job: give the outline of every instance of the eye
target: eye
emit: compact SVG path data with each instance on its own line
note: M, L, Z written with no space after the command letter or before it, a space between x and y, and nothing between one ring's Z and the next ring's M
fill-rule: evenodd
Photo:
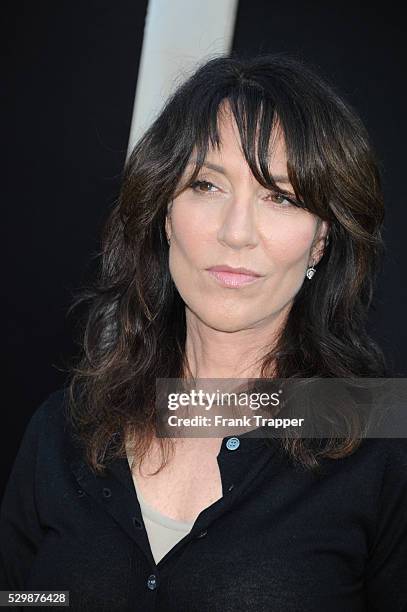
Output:
M294 198L287 195L286 194L273 191L270 191L266 199L272 202L280 208L288 208L294 206L299 206L299 204Z
M204 180L197 180L191 184L190 188L194 191L201 194L206 193L214 193L213 189L217 189L215 185L212 183L208 181Z

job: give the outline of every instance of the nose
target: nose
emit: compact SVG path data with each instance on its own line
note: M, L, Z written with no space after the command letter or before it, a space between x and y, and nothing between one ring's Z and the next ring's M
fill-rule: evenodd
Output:
M229 205L224 213L218 231L217 237L219 242L225 246L236 250L244 248L254 248L258 243L259 239L256 224L256 210L250 197L245 197L235 198Z

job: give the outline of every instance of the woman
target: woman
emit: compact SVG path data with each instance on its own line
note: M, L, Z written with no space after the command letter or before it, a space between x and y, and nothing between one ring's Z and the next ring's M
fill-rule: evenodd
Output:
M244 59L222 56L206 63L176 91L134 150L125 169L120 197L105 226L100 277L77 301L89 303L81 361L74 366L69 388L54 392L35 413L28 426L3 499L1 524L4 589L69 590L72 610L259 611L399 612L407 609L407 447L405 439L361 439L357 427L351 425L349 436L313 441L287 436L275 440L244 435L175 439L159 437L155 396L157 379L361 377L382 377L388 374L381 351L366 333L365 323L382 246L383 201L378 171L365 129L353 110L312 69L293 59L278 55Z

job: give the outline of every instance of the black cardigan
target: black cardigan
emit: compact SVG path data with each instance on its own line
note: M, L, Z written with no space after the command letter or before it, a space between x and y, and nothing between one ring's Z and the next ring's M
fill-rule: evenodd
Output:
M74 444L64 414L64 389L54 392L35 412L26 429L1 505L1 552L0 589L70 590L70 610L149 612L401 612L407 610L407 439L367 439L353 455L339 460L323 460L323 474L317 475L293 465L280 448L278 440L240 436L240 446L228 450L225 437L218 457L224 496L200 513L190 533L174 546L156 566L152 556L127 460L112 461L107 476L97 478L84 461L79 445Z

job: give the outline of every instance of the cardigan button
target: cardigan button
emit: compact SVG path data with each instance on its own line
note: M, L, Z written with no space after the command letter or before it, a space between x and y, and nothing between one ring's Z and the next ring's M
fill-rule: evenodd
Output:
M156 575L152 574L148 577L147 584L147 585L150 590L154 590L156 589L158 585L157 583L157 579Z
M236 437L232 437L228 439L226 443L226 448L229 450L236 450L240 445L240 440Z
M102 493L104 498L107 499L111 497L112 495L111 489L104 487Z
M137 517L134 517L132 518L135 528L140 529L144 528L142 523Z

